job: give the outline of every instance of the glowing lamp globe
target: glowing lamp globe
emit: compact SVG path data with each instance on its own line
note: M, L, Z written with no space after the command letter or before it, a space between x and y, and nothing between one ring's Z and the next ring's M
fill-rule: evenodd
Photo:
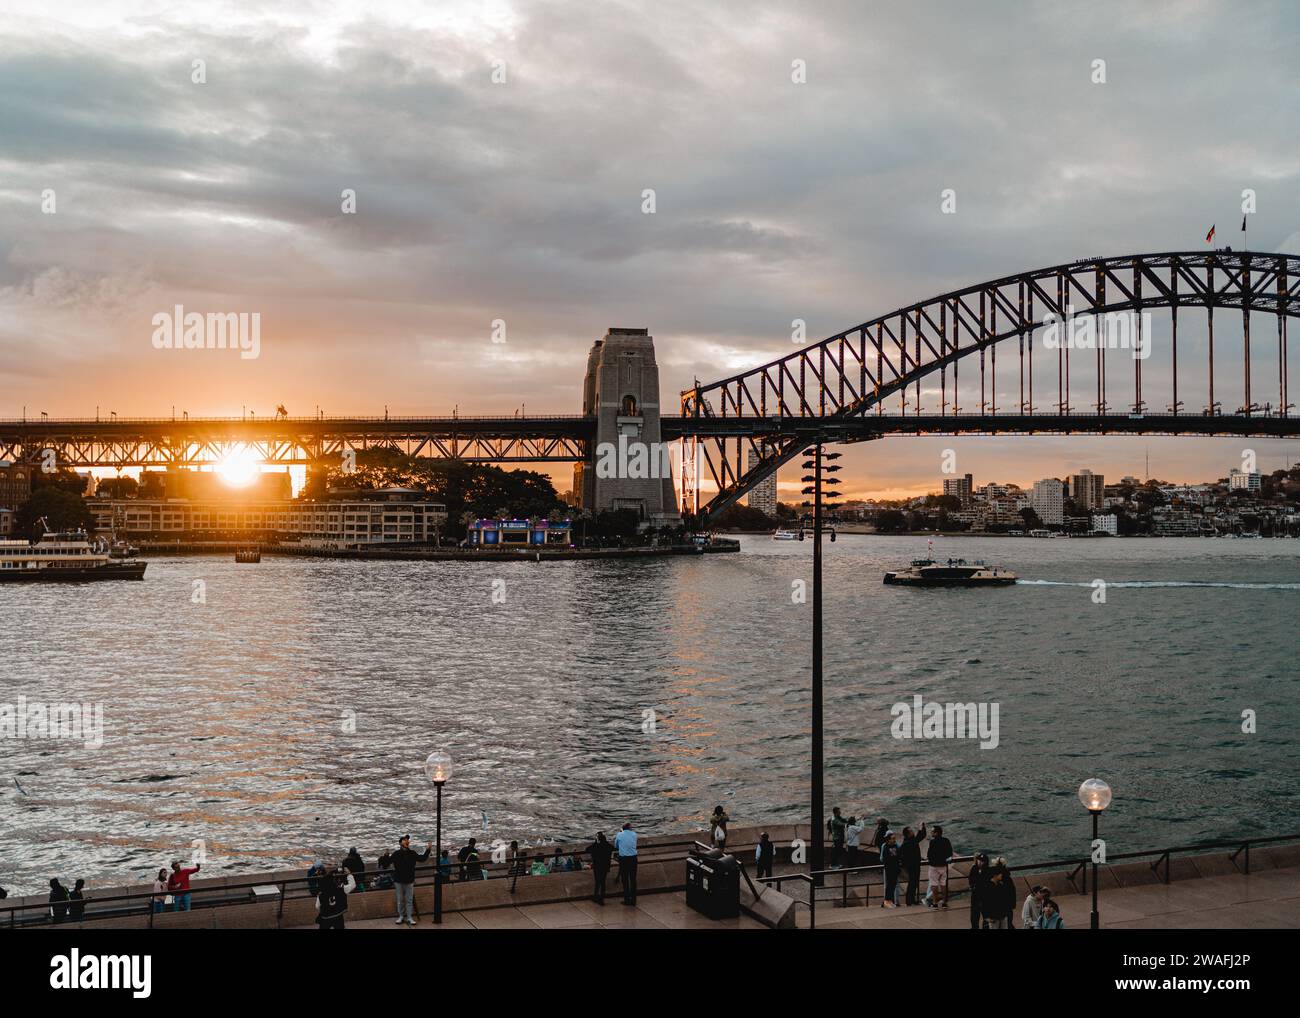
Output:
M1099 812L1107 808L1112 799L1112 792L1108 784L1099 779L1091 778L1081 784L1078 791L1078 797L1083 806L1090 812Z
M449 780L452 772L452 758L448 753L438 751L429 754L424 765L426 776L430 782L439 785Z

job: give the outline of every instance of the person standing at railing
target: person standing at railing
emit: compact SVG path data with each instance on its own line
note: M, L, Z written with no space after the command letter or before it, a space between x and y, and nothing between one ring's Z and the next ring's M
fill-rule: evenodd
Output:
M607 876L610 868L614 848L608 841L602 831L597 833L595 841L588 846L586 850L592 866L594 882L594 899L597 904L604 905Z
M884 874L884 894L881 907L896 908L897 904L898 881L901 869L901 861L895 833L887 830L879 850L879 854Z
M1012 873L1005 857L999 856L994 861L994 874L1001 874L1000 886L1002 911L1001 919L1005 925L997 927L1012 930L1016 928L1015 916L1017 905L1017 894Z
M154 882L153 887L153 896L151 900L151 908L154 913L161 913L166 902L167 880L167 871L164 869L160 869Z
M881 850L884 844L887 833L889 829L889 823L886 818L878 818L875 830L871 838L870 847L875 849L878 862L883 862Z
M1012 918L1015 908L1015 890L1009 870L998 860L990 869L984 886L980 908L984 927L988 929L1014 929Z
M920 845L927 835L925 823L923 821L918 832L913 832L911 827L904 827L902 843L899 850L899 855L902 868L908 880L905 902L909 907L919 904L919 887L921 863L922 859Z
M51 917L55 923L60 923L65 920L68 910L68 891L57 878L50 878L49 885L51 889L49 897Z
M632 824L629 822L624 824L622 829L615 838L614 843L620 869L620 880L623 890L623 904L631 906L636 905L638 856L637 852L637 836Z
M417 863L428 859L433 849L432 842L427 842L425 854L418 854L410 848L410 837L408 833L399 839L399 849L389 856L392 865L397 911L396 926L404 922L412 926L418 924L413 915L414 898L415 871Z
M475 837L470 837L465 845L458 851L459 871L459 880L463 882L470 879L479 879L481 875L481 868L478 864L478 854Z
M352 875L357 891L365 891L364 880L366 867L357 849L354 845L342 862L342 866Z
M861 836L865 828L865 819L861 822L854 816L849 816L845 830L845 842L847 850L847 866L851 869L861 864Z
M168 878L167 890L173 895L172 911L189 911L191 906L190 875L199 872L202 865L197 863L191 868L182 868L180 860L173 860L171 864L172 871Z
M953 856L952 842L944 836L942 826L936 824L927 851L929 891L927 897L927 904L931 907L948 908L947 898L948 865Z
M984 900L990 876L991 867L987 853L981 852L976 855L968 874L968 885L970 897L970 929L980 929L984 905Z
M827 828L831 836L831 853L830 868L834 869L843 867L843 858L846 840L847 824L841 813L841 808L836 806L832 808L832 815L827 824Z
M755 849L755 855L757 875L760 879L772 876L775 854L775 848L767 832L763 832Z
M729 816L722 805L717 805L710 819L710 830L712 842L715 848L721 851L725 851L727 832L727 825L729 821Z
M78 878L69 896L69 918L74 921L80 921L84 917L86 897L84 893L85 879Z

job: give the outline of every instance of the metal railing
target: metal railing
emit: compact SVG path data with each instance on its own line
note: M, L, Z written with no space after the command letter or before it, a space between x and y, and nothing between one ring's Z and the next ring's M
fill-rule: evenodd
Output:
M78 919L67 915L55 920L52 909L68 909L70 902L37 901L24 903L0 902L0 926L17 927L116 919L148 912L148 927L152 928L159 912L192 911L220 906L264 903L268 898L256 896L255 889L274 887L277 891L277 927L283 915L286 901L316 897L310 889L322 879L323 874L288 878L267 878L184 890L138 891L104 896L94 895L85 898L83 914ZM464 861L453 855L442 867L444 885L483 880L510 880L512 894L520 878L532 877L531 866L537 859L550 864L554 859L554 845L549 852L529 851L522 845L518 857L494 863L487 849L474 861ZM677 862L685 857L684 850L698 844L692 838L642 845L638 855L638 863ZM358 876L359 893L392 890L392 869L370 869ZM441 868L432 862L415 866L415 886L432 886ZM591 871L590 852L583 850L561 850L561 860L575 859L584 862L582 870ZM190 895L188 908L178 909L177 894ZM165 896L174 899L170 906L154 908ZM737 850L754 848L756 843L736 845ZM611 870L618 865L615 853Z
M780 891L783 881L794 880L808 885L809 897L807 901L795 897L796 903L805 905L810 911L810 928L815 928L816 890L826 886L826 878L840 877L840 907L848 907L850 886L859 887L863 890L863 907L870 906L870 890L872 883L869 878L858 884L853 884L850 878L857 873L869 874L879 870L882 875L882 889L884 884L883 876L884 864L875 863L860 866L848 867L835 867L806 873L800 872L760 878L760 882L773 885ZM945 865L945 887L947 887L948 866L954 863L973 861L974 856L954 856ZM900 870L898 883L900 887L903 876L910 876L910 871L905 872Z

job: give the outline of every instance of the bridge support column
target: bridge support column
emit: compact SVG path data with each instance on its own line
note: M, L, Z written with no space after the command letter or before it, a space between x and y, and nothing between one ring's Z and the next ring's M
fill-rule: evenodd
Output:
M598 422L589 460L575 466L574 491L584 509L594 512L623 509L635 510L645 526L680 526L672 475L669 446L662 441L659 379L653 340L646 329L612 328L590 350L583 390L583 413Z

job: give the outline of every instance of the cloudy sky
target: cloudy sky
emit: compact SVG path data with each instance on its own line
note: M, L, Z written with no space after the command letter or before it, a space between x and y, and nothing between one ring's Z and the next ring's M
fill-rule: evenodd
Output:
M814 339L946 289L1083 256L1202 249L1209 224L1237 247L1242 189L1257 191L1249 247L1300 254L1300 11L1288 4L1152 3L316 3L8 2L0 34L0 418L47 411L54 416L171 414L270 414L281 401L293 413L491 414L578 411L586 349L610 326L648 327L656 339L666 394L790 352L790 321L802 317ZM1023 482L1089 465L1110 475L1150 472L1173 480L1220 477L1241 460L1240 440L892 439L850 452L850 491L881 494L933 489L942 447L956 446L962 473ZM151 316L180 303L189 310L261 312L262 356L153 349ZM1291 445L1255 441L1263 469L1282 466ZM956 190L957 214L941 214L940 193ZM491 343L492 320L505 320L507 342ZM356 191L356 214L341 211L343 190ZM655 189L655 214L642 213L644 189ZM1096 59L1106 61L1106 83L1093 83ZM792 81L793 62L804 61L806 82Z

